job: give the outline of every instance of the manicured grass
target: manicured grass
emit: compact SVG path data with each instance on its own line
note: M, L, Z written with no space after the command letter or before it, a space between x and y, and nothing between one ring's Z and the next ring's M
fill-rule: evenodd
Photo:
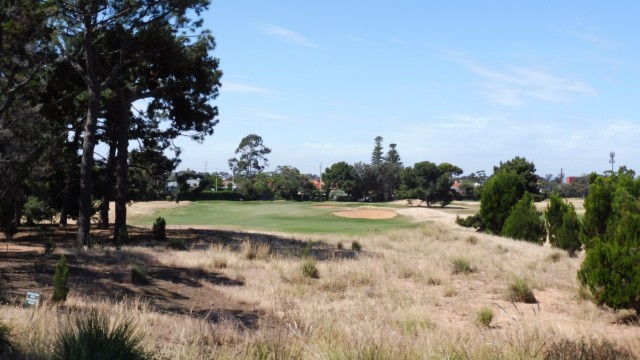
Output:
M285 232L290 233L336 233L354 235L359 235L374 232L382 232L394 229L414 227L418 225L410 219L402 216L384 220L356 219L344 218L331 214L342 209L351 209L364 205L360 203L330 203L269 201L248 201L244 202L230 201L199 201L182 207L160 210L150 216L132 219L132 224L142 226L150 226L157 217L164 217L168 226L183 225L198 225L230 227L246 230L250 229Z

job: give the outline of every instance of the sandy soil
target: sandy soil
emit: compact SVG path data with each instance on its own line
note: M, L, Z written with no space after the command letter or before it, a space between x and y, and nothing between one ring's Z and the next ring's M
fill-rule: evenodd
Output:
M334 215L341 217L350 218L373 219L390 219L395 217L399 214L392 210L374 209L357 209L355 210L349 210L333 212Z
M178 204L174 201L148 201L146 202L134 202L130 203L127 207L127 216L128 218L140 216L145 216L152 215L155 211L160 210L184 206L190 204L190 201L180 201ZM115 217L115 204L112 202L110 202L109 207L109 217L112 222Z

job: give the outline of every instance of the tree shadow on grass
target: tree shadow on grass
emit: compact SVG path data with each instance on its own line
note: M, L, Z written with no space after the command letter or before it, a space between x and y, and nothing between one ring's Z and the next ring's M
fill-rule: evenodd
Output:
M310 253L304 253L307 246L307 241L298 240L288 237L278 235L255 233L249 233L225 230L208 230L187 228L189 229L171 229L167 230L167 237L172 238L178 238L182 240L192 249L203 250L207 249L213 245L221 245L226 247L235 252L241 252L243 244L248 241L254 244L261 245L268 245L272 255L285 258L300 258L308 256L320 261L347 259L352 259L358 256L359 252L347 249L337 249L334 245L321 241L314 241ZM141 239L140 246L157 246L157 242L149 241L145 241Z

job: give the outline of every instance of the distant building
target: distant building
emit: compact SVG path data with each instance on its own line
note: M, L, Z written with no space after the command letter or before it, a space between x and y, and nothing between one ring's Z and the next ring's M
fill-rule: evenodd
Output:
M566 184L570 184L574 182L575 182L578 177L576 176L567 176L566 179Z
M322 180L316 179L312 179L314 180L310 180L310 181L317 190L322 190L324 183L323 184Z

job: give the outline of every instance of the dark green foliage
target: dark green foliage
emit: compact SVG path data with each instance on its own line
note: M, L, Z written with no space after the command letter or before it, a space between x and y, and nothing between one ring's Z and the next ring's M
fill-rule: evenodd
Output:
M278 166L272 176L270 180L273 191L277 199L292 200L301 200L305 194L312 194L314 189L313 185L306 176L301 173L297 168L290 166Z
M164 218L160 217L158 217L154 222L152 228L152 235L154 239L159 240L165 240L166 238L166 222Z
M505 221L502 231L502 235L511 238L536 243L541 245L545 242L546 232L544 223L540 218L540 213L536 210L529 193L525 193L523 197L514 205Z
M591 241L597 238L603 238L606 234L607 227L609 218L612 212L611 204L613 200L613 194L615 185L613 177L606 177L600 176L595 178L593 182L589 185L589 191L587 196L584 201L585 214L582 223L581 236L581 240L587 248L590 246Z
M536 201L542 200L542 197L539 193L539 189L537 184L538 180L538 176L535 174L536 170L535 165L531 162L527 161L527 158L517 156L516 157L503 163L502 161L498 166L494 166L494 175L500 172L507 172L517 174L522 180L525 187L525 191L529 192Z
M55 302L62 301L66 301L69 290L68 285L69 269L67 263L66 257L62 254L56 268L53 279L53 285L54 291L51 300Z
M235 152L236 154L240 154L240 158L231 158L227 161L233 174L250 178L259 173L268 165L268 160L265 156L271 153L271 149L265 146L261 136L254 134L249 134L242 139Z
M24 205L23 209L23 213L27 220L27 223L32 224L34 221L38 223L44 220L48 220L52 218L55 213L56 212L43 201L34 196L30 196L27 201Z
M362 250L362 248L361 244L357 241L353 241L352 244L352 250L357 251L359 251L358 252Z
M485 185L482 192L481 201L481 205L479 214L484 228L482 229L494 234L501 234L503 227L512 207L521 199L525 192L525 187L522 178L515 173L507 172L499 172L490 178Z
M442 163L439 165L428 161L424 161L415 164L413 167L408 167L403 170L401 174L401 181L400 196L409 199L419 199L424 200L429 207L434 203L438 203L443 207L449 204L454 198L451 188L453 184L453 177L459 175L463 172L461 168L448 163Z
M455 222L459 225L463 227L481 229L483 228L482 219L479 213L476 214L471 216L466 217L461 217L457 214Z
M92 309L89 313L78 316L74 323L65 327L58 336L54 345L52 358L56 360L83 360L87 359L98 360L124 360L153 359L153 355L145 351L142 345L142 335L133 320L127 318L110 321L107 315Z
M551 246L566 250L570 256L574 256L576 252L580 250L582 244L580 240L580 224L573 204L563 201L557 194L551 196L550 202L545 211L545 215L548 235Z
M634 213L625 213L619 221L615 229L612 239L605 241L600 240L591 242L584 261L578 273L578 278L582 284L586 285L594 296L594 300L599 304L605 304L614 309L620 309L631 308L640 314L640 214Z
M336 189L340 189L346 193L348 197L352 191L356 186L357 182L357 174L354 167L345 162L339 162L334 164L325 170L322 175L322 180L324 184L324 188L327 198L331 198L329 196L330 191Z
M383 139L381 136L377 136L374 140L375 144L371 157L371 165L375 166L381 164L383 160L383 148L382 143Z
M582 339L578 341L574 340L564 339L559 342L553 344L546 349L544 353L544 360L631 360L636 358L627 350L619 348L609 342L605 339L599 341L595 339L586 340Z

